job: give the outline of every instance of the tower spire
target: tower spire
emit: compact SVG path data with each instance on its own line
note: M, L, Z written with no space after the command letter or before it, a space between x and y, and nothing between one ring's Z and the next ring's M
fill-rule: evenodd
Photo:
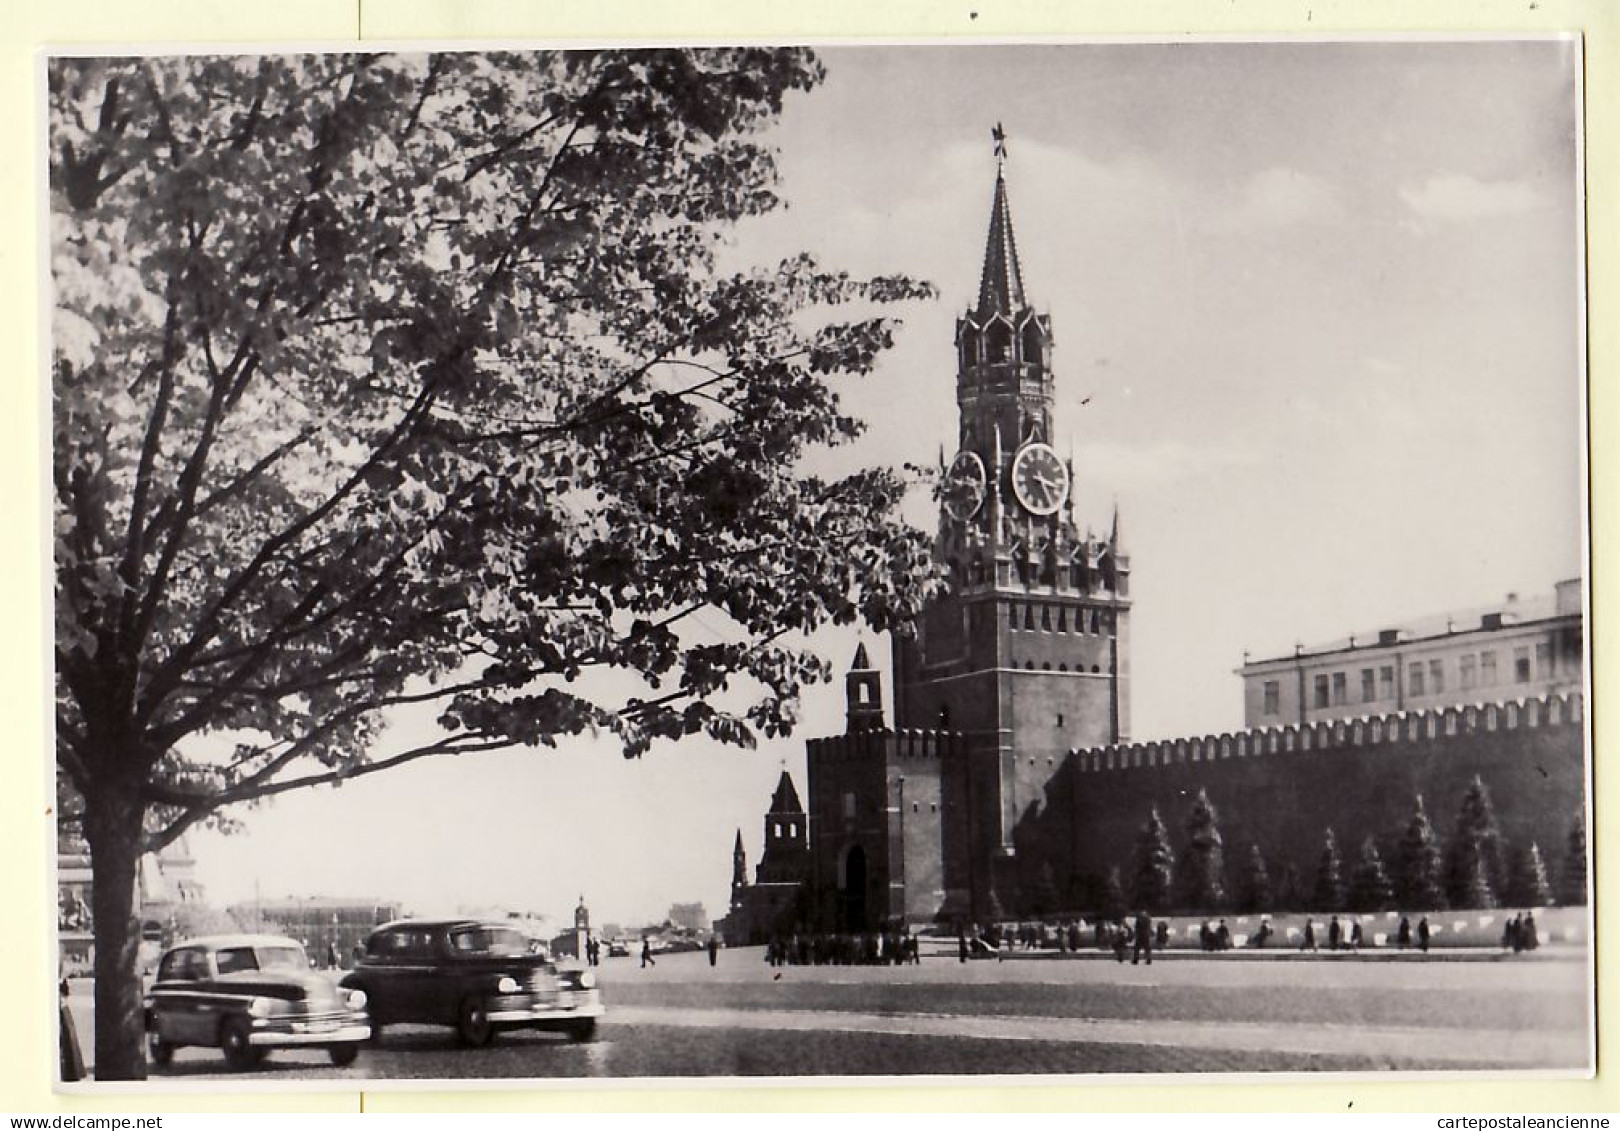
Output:
M1007 153L1005 133L998 122L992 133L997 163L997 172L977 313L982 316L989 313L1015 314L1028 307L1016 246L1004 170Z

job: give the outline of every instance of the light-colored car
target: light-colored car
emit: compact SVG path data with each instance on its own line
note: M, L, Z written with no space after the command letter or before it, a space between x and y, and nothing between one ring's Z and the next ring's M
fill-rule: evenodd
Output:
M271 1049L295 1047L325 1049L338 1067L351 1065L370 1032L365 993L336 986L329 977L313 972L302 945L294 939L271 935L242 934L199 937L176 944L163 954L144 1003L149 1057L158 1065L167 1065L180 1046L220 1047L229 1066L240 1071L256 1066Z

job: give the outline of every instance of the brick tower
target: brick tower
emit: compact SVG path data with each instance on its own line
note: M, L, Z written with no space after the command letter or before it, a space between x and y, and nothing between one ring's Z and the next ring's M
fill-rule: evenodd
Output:
M1027 297L1016 244L1005 171L1005 151L998 138L998 161L978 302L958 319L956 332L958 447L945 470L935 554L947 570L951 590L926 609L915 638L894 643L896 728L936 728L962 732L967 750L964 766L947 769L946 871L952 909L978 917L1014 913L1028 903L1038 859L1061 853L1063 846L1025 843L1023 832L1047 804L1047 788L1071 748L1127 741L1129 734L1129 561L1120 541L1117 507L1108 536L1080 532L1073 516L1077 486L1071 461L1058 453L1054 431L1053 323Z

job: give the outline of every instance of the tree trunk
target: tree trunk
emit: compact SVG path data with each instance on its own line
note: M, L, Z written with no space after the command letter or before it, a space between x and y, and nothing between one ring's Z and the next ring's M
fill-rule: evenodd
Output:
M135 913L135 891L145 809L134 790L105 786L86 799L85 832L91 853L94 954L94 1072L97 1080L142 1080L147 1076L143 1036L143 990L137 966L140 932Z

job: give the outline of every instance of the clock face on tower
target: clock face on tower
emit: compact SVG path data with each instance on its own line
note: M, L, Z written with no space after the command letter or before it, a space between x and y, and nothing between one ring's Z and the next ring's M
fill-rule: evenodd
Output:
M1037 442L1025 445L1018 453L1012 466L1012 484L1019 502L1028 510L1037 515L1049 515L1057 511L1065 499L1069 486L1067 471L1054 450L1044 443Z
M977 512L985 495L986 475L983 463L974 452L963 450L955 457L947 473L943 486L943 503L948 514L958 522L965 522Z

